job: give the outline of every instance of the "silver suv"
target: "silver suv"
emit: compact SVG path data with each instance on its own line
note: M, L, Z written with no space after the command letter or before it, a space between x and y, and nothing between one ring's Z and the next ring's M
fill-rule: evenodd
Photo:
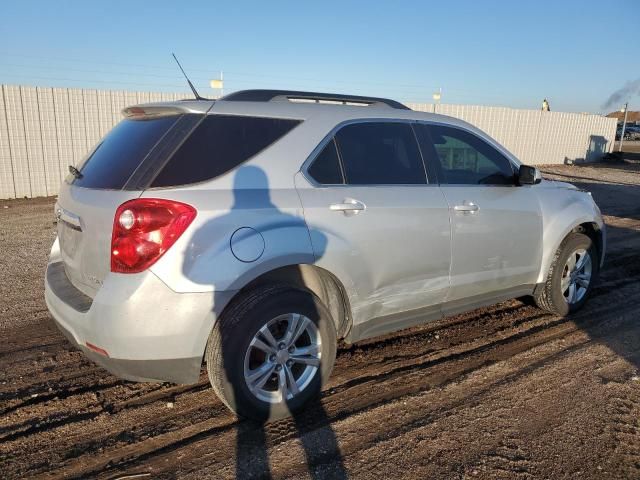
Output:
M316 396L331 373L339 339L351 343L515 297L532 296L541 308L563 316L583 306L605 255L605 225L590 194L565 183L542 180L537 168L523 165L501 145L468 123L441 115L416 112L388 99L302 92L253 90L234 93L218 101L197 100L126 107L123 120L98 144L78 168L71 167L55 208L59 226L46 274L46 303L62 332L90 358L118 376L135 381L196 382L204 360L213 389L230 409L241 415L261 419L285 417Z

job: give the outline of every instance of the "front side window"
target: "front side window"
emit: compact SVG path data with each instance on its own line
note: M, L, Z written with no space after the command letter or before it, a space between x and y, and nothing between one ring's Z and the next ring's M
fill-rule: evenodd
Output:
M510 185L514 184L514 171L510 161L493 147L475 135L464 130L452 127L437 125L422 125L418 128L428 128L443 178L441 183L454 184L469 184Z
M424 167L417 143L410 124L397 122L368 122L346 125L335 136L343 166L346 183L356 185L423 184L427 183Z
M251 158L280 139L301 122L297 120L243 116L221 115L216 114L207 116L191 135L187 138L152 182L152 187L162 187L182 185L209 180L228 172Z

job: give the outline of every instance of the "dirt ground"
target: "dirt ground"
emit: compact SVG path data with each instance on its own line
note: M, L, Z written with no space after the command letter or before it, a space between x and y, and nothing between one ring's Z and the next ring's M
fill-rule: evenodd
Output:
M182 386L121 381L90 362L57 332L43 302L43 271L54 234L52 200L0 202L0 478L265 478L408 478L413 479L640 478L640 322L640 164L545 167L545 176L573 182L591 191L607 219L609 239L607 263L587 308L568 320L555 317L517 300L482 309L372 341L340 349L334 372L320 402L296 418L263 426L234 418L215 397L203 372L199 384Z
M640 153L640 140L628 141L630 140L625 140L623 143L623 150L624 152L635 153ZM613 151L618 151L619 147L619 142L615 142L614 145Z

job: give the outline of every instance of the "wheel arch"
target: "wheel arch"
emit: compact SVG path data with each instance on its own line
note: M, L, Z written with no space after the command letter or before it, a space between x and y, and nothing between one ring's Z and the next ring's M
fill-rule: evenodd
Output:
M583 218L566 227L557 234L550 249L545 249L545 253L537 281L537 285L545 282L552 261L555 253L569 234L574 233L583 233L591 238L595 245L598 253L600 267L604 259L604 253L606 246L606 238L604 226L593 220L585 218Z
M601 265L604 256L605 240L605 236L604 229L599 226L596 222L584 222L574 227L570 232L582 233L588 236L595 244L598 255L598 259Z
M335 275L323 268L308 263L297 263L277 267L259 274L248 282L230 299L219 316L222 316L227 308L237 296L255 288L270 283L283 283L311 291L320 299L330 312L335 326L338 339L343 339L350 330L352 323L351 307L348 295L344 285Z

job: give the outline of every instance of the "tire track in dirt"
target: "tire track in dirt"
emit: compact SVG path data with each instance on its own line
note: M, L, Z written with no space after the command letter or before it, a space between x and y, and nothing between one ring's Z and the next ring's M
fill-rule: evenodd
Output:
M172 392L187 391L193 388L206 388L206 378L204 381L194 387L187 387L186 389L183 387L176 387L165 389L159 389L155 391L150 394L144 394L138 397L134 397L130 400L122 400L119 404L111 405L103 405L105 410L113 412L132 406L145 404L153 402L166 397L172 394ZM348 366L344 366L347 368L347 372L346 379L347 377L352 384L357 380L358 376L349 375L349 370ZM364 378L359 381L361 384L364 381L375 381L376 377L375 371L370 378ZM448 344L445 346L443 346L436 351L441 352L446 351L452 345ZM389 359L388 356L384 356L388 363L385 366L386 369L393 366L393 363L389 363ZM72 413L69 417L69 421L73 421L74 418L82 419L84 416L74 417ZM405 362L403 363L410 362L411 358L407 360L405 355L402 355L401 358ZM67 395L66 398L77 392L73 391L66 391ZM412 357L415 361L418 357L415 353ZM464 333L463 337L469 338L468 333ZM40 400L45 403L49 398L45 398ZM403 370L399 370L395 373L401 373ZM58 419L54 417L53 421L58 421ZM498 330L502 330L503 328L499 326ZM37 430L44 430L44 425L43 427ZM28 401L36 402L37 399ZM46 424L46 419L41 423ZM361 371L361 375L367 372ZM17 435L10 437L15 439ZM486 340L486 331L484 337ZM381 372L378 371L378 377ZM333 383L336 383L336 380L333 380ZM95 391L92 386L89 390L93 389ZM406 368L406 364L405 366L400 368ZM417 353L420 355L421 351ZM506 309L510 311L510 308ZM83 401L87 401L84 398ZM355 366L358 367L357 363ZM353 364L351 369L353 369ZM393 344L391 347L393 348ZM352 374L355 372L351 372ZM59 405L55 406L58 407Z
M617 441L616 453L621 457L626 459L625 465L628 478L640 478L640 398L626 395L623 397L614 397L611 407L613 423L612 427L614 436Z
M610 336L624 337L626 332L633 332L638 336L633 314L628 312L620 316L617 312L603 317L602 322L609 322L606 326L595 328L587 332L580 330L553 342L540 344L551 352L540 357L536 348L517 354L507 360L515 367L507 371L501 366L498 376L491 381L485 381L486 371L495 368L497 364L468 374L479 380L478 389L468 383L468 377L462 376L459 380L447 384L460 391L459 401L442 404L441 400L447 397L441 388L411 397L398 399L382 406L378 409L390 408L387 417L374 410L367 414L369 425L365 425L363 416L358 417L354 444L350 447L341 442L341 449L345 458L354 455L362 461L349 458L350 474L358 478L378 478L385 474L378 469L374 458L381 456L378 452L384 452L384 459L379 461L387 466L395 463L386 456L396 450L399 456L406 456L406 452L415 442L404 438L406 433L433 425L449 416L459 415L485 403L496 404L489 398L501 395L497 392L521 383L523 379L537 375L547 377L547 370L559 364L570 363L572 358L581 358L591 363L597 361L580 353ZM527 460L528 455L525 450L523 433L520 429L518 442L523 460L529 473L535 474L540 463L533 459ZM492 408L480 418L474 415L473 422L487 421L493 427L500 415ZM500 465L512 473L497 478L513 478L525 465L511 464L505 459ZM485 452L498 451L502 444L490 445L491 437L482 437L481 442ZM392 429L396 416L416 418L416 422L407 421L399 431ZM445 475L444 471L437 475L430 471L423 474L412 472L412 478L439 478ZM505 425L509 431L514 406L509 405L503 420L503 432ZM552 383L544 385L549 395L555 395L559 385ZM473 426L470 430L480 434L487 433L485 429ZM481 452L476 455L484 464L487 460L487 454ZM367 431L378 432L370 442L365 435ZM375 427L375 421L384 424L383 435ZM422 397L415 405L415 413L412 409L412 398ZM432 444L440 447L440 440L428 437ZM472 466L474 457L461 452ZM560 423L565 421L562 415L557 415L556 420ZM580 410L581 405L572 405L569 409ZM546 421L553 416L548 410L545 414ZM417 458L414 463L406 460L405 464L419 465ZM496 473L495 468L489 468L493 479ZM340 429L340 438L349 437ZM435 463L442 460L436 456L431 460ZM472 477L473 468L465 473ZM341 429L340 424L334 424L334 428ZM555 478L546 473L545 478ZM535 395L543 395L537 389ZM611 354L619 363L617 355ZM540 469L536 477L542 476ZM275 458L271 464L278 464ZM640 348L639 344L635 346L636 351ZM532 358L522 358L529 354ZM286 475L296 479L296 475ZM382 444L389 441L390 446ZM457 443L453 448L459 450ZM434 428L438 432L443 430Z
M467 409L482 404L495 390L512 384L527 376L579 351L593 341L579 329L575 334L581 338L573 344L562 345L562 340L558 340L556 350L549 355L535 358L533 363L520 360L515 368L506 374L502 374L492 382L482 381L478 388L461 388L462 392L460 396L455 402L444 405L436 404L431 408L431 402L423 400L426 395L437 395L440 390L450 384L457 385L465 382L465 377L460 370L457 378L448 377L445 369L439 372L432 372L433 376L443 375L443 383L433 382L433 387L415 394L400 396L388 402L382 402L370 409L352 413L348 417L335 419L331 417L334 429L340 429L340 438L350 437L342 431L342 424L352 420L357 423L350 443L341 442L341 450L344 459L358 454L367 448L384 450L384 460L375 454L362 454L362 457L367 458L365 470L371 473L371 478L379 478L379 473L376 468L376 457L381 462L394 464L389 458L390 448L379 446L387 442L394 442L398 455L402 455L410 443L403 441L402 437L410 432L443 420L463 408ZM308 466L284 462L282 468L273 472L275 477L299 478L304 475ZM363 471L351 468L349 473L358 478L370 478ZM191 444L189 452L193 449L202 456L207 447L207 443L201 442L200 451ZM221 478L233 478L233 466L228 466ZM200 473L207 468L199 461L193 471L200 472L193 478L198 478ZM271 459L272 468L279 466L283 459L279 457ZM144 464L147 468L155 466L155 462L146 460ZM378 414L378 409L394 412L386 415ZM288 452L292 445L288 444L278 450ZM417 478L437 478L437 476L427 476L413 475ZM183 464L181 474L185 471L185 457L181 457ZM278 455L273 446L270 451L270 455ZM375 428L381 421L384 425L383 429ZM162 464L162 455L158 461L158 469ZM295 438L289 437L289 443L295 442ZM360 462L355 461L350 464L358 466ZM173 454L168 462L175 460ZM366 415L368 424L363 424ZM620 327L621 321L615 326ZM627 324L633 320L627 319ZM329 404L324 405L329 410Z
M412 366L410 360L407 365L400 365L397 371L393 372L393 362L389 362L389 358L386 358L386 362L385 366L387 370L391 369L390 371L390 375L402 375L406 370L410 370L418 368L426 368L433 367L433 364L429 365L428 363L421 363L415 364L416 355L413 355L414 366ZM497 309L501 314L504 313L508 316L513 314L514 311L527 312L531 311L536 312L538 311L525 306L517 306L515 307L511 306L506 308L506 312L500 312L501 309ZM360 383L365 382L373 382L378 383L381 379L379 371L377 376L375 373L371 378L365 378L360 380ZM537 327L540 331L548 328L548 322L551 317L547 315L537 315L540 317L547 323ZM451 345L448 345L442 348L438 351L443 351L443 350L451 352ZM141 404L150 403L143 400L133 401L132 406L139 402ZM164 398L162 391L154 394L159 398ZM523 324L528 321L526 317L517 322ZM130 441L134 442L137 440L137 436L133 435L130 439ZM365 394L370 387L366 386L361 393ZM469 337L468 332L465 332L465 336L468 340ZM496 342L491 342L488 344L488 348L491 348L491 344ZM557 320L556 318L555 322L564 322L564 320ZM295 436L295 432L291 431L290 434ZM403 337L399 337L399 341L403 341ZM207 427L205 424L203 431L206 431ZM486 332L484 332L484 338L487 338ZM355 381L352 376L350 381L353 382ZM371 355L371 352L367 352L366 355ZM393 345L388 346L389 348L393 348ZM397 391L392 395L396 395L398 393ZM361 375L362 378L362 373L367 373L360 371ZM154 401L157 399L154 398L150 401ZM560 334L563 335L567 333L565 332ZM488 335L492 338L493 338L493 335ZM480 315L484 317L488 315ZM415 341L415 337L412 337L414 341ZM359 393L355 393L355 395L359 395ZM126 400L124 405L126 408ZM495 348L496 344L492 346ZM339 391L337 389L334 393ZM469 315L465 316L469 318ZM487 348L486 346L481 348ZM347 388L351 385L347 385ZM140 398L144 398L144 394L143 396ZM142 429L143 432L146 429ZM144 436L147 433L143 433ZM472 352L467 352L468 354ZM464 356L464 352L462 355Z
M515 354L566 336L571 333L580 332L581 328L572 322L563 322L555 326L526 335L516 335L508 342L497 341L494 346L487 346L478 351L472 351L463 356L451 355L448 361L434 364L415 364L412 369L392 373L387 376L368 379L363 383L340 390L331 391L322 401L332 423L364 412L380 405L444 385L487 365L510 358ZM170 455L187 455L184 449L189 448L188 456L192 456L194 448L198 459L197 446L204 443L204 448L210 448L210 437L216 435L215 442L224 445L234 445L233 422L222 429L222 425L207 421L197 428L168 433L161 438L157 437L111 452L104 457L87 462L80 462L70 469L64 468L58 473L62 476L78 478L118 466L122 468L144 461L148 465L153 465L153 459L166 453ZM266 426L271 442L277 444L296 438L297 432L291 419ZM611 318L620 315L629 305L624 305L600 318ZM310 416L306 420L309 431L322 426L316 424L317 418ZM375 383L375 392L371 392L371 383ZM599 314L601 310L596 310L591 314ZM165 464L164 458L157 463Z

